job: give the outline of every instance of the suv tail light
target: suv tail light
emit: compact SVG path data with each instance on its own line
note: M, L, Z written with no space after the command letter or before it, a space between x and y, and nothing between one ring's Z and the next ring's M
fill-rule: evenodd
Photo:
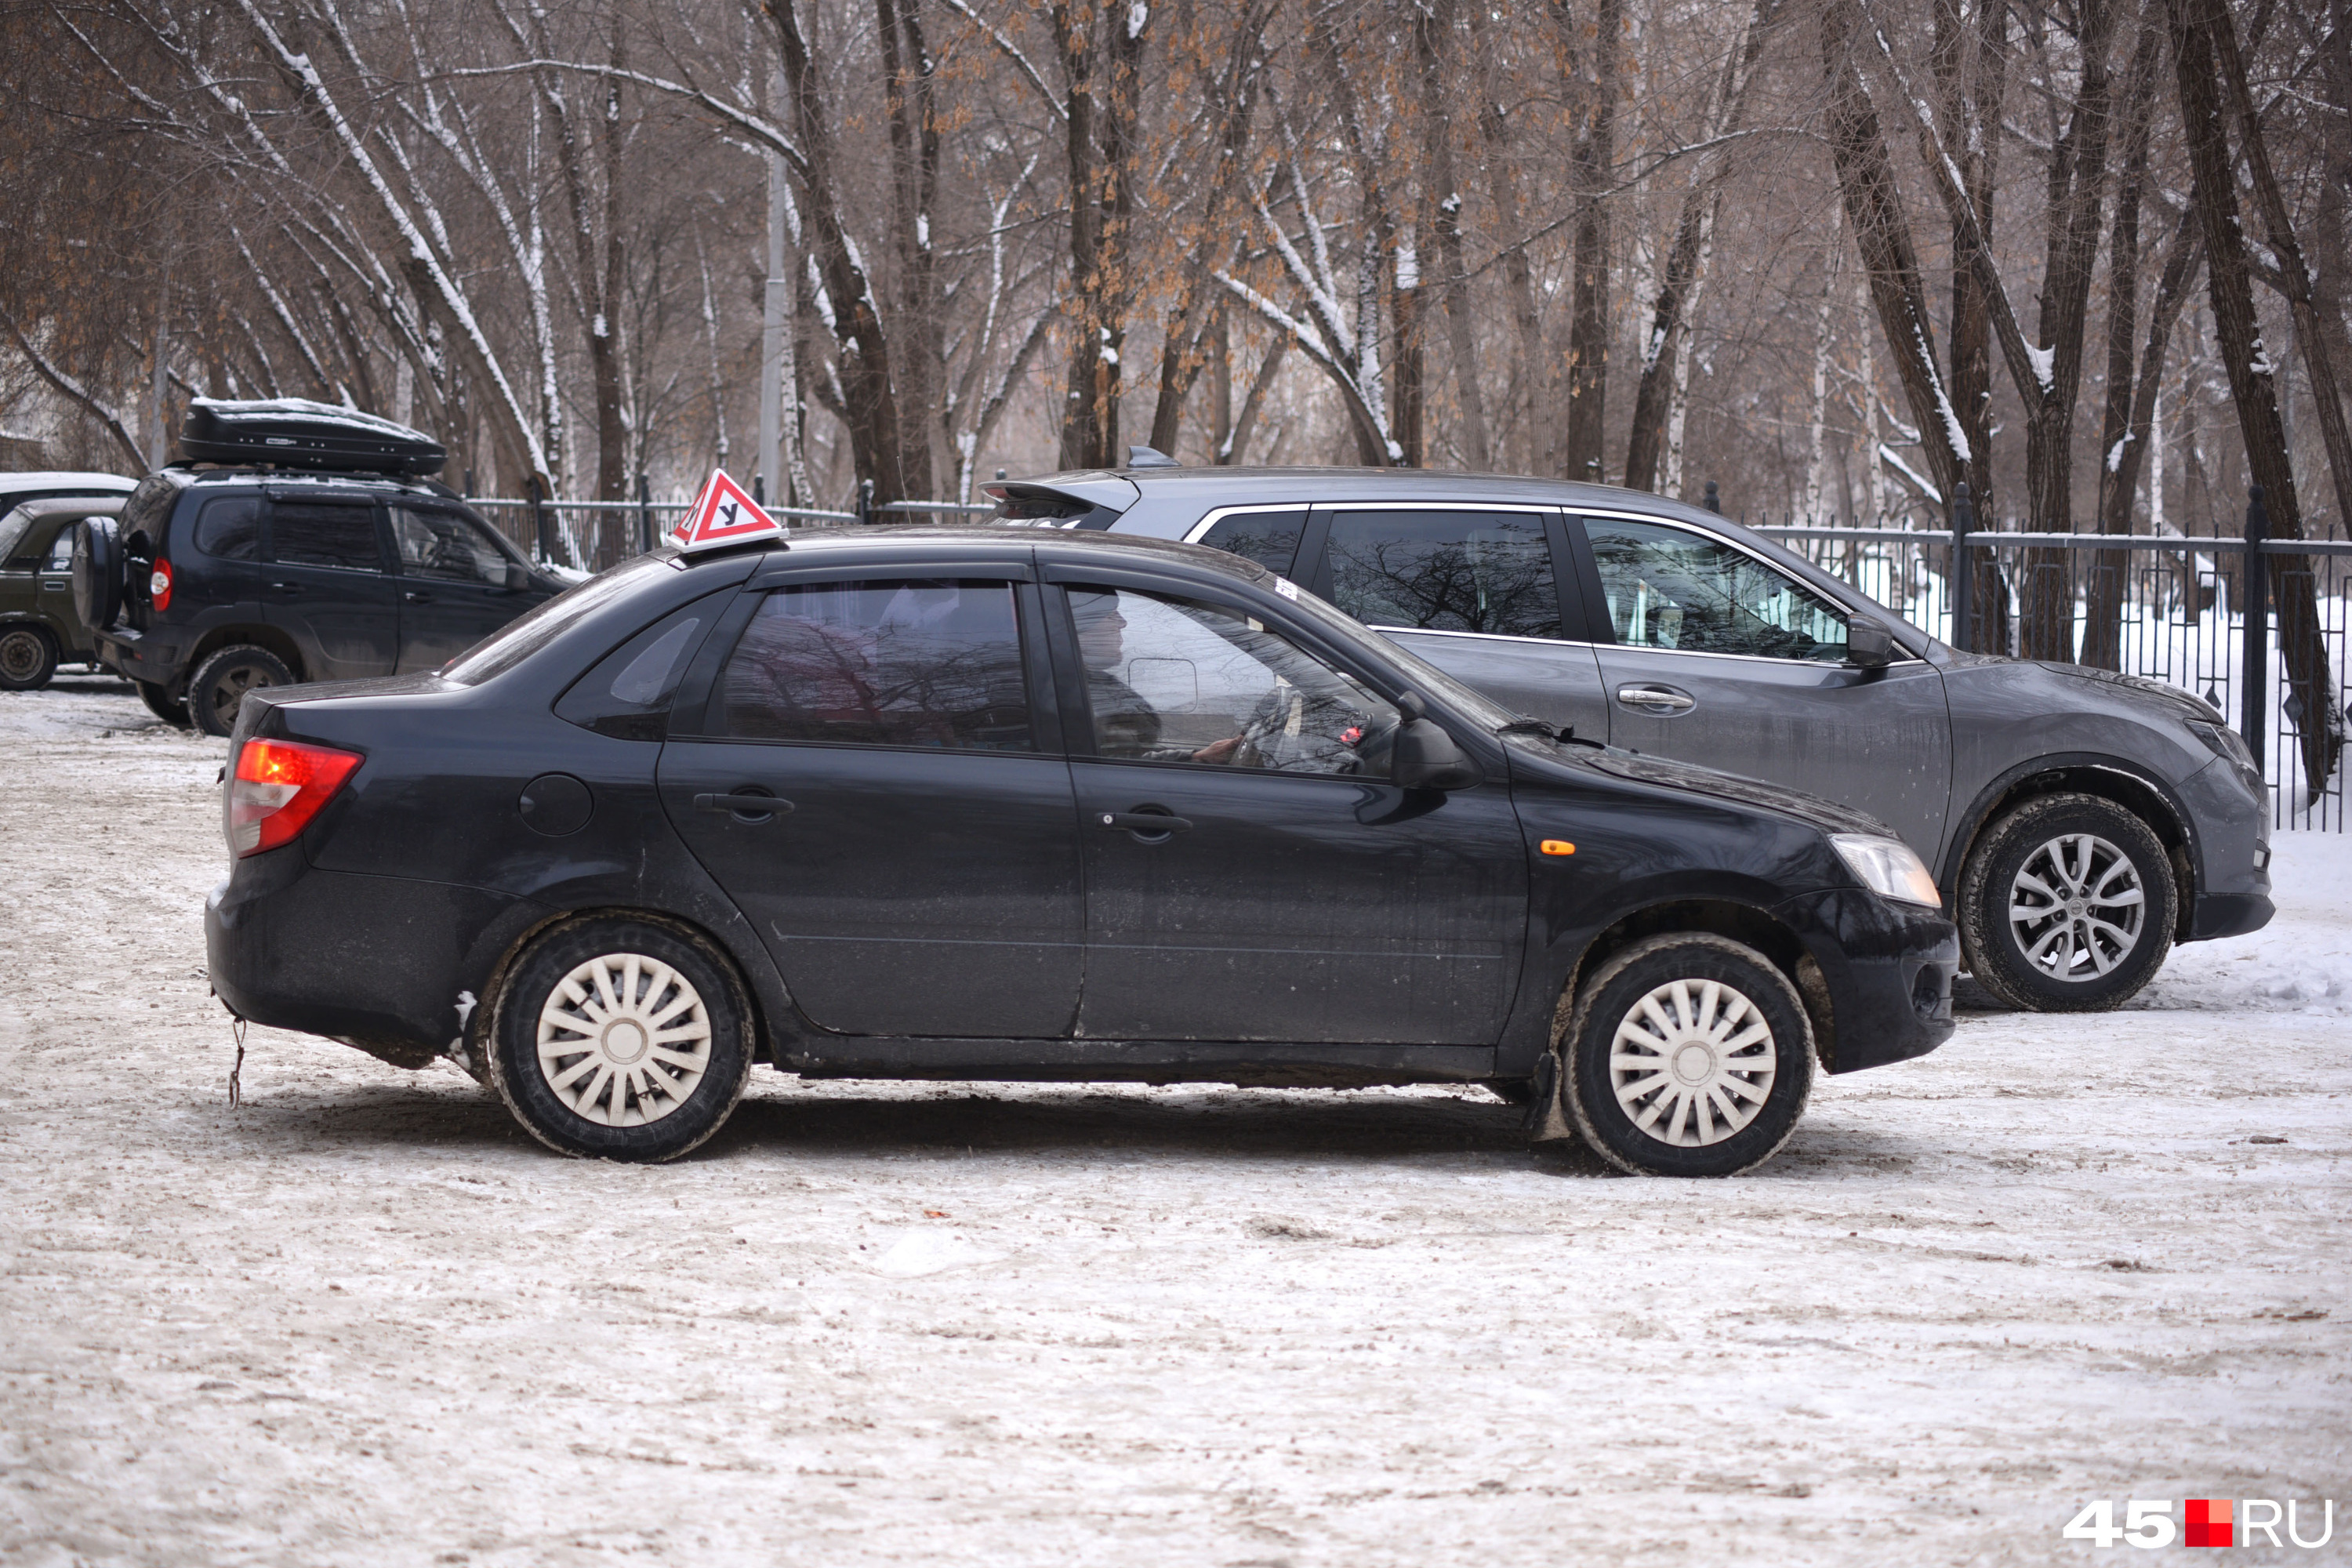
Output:
M168 562L159 561L154 564L148 584L152 608L158 613L168 610L173 590L173 573Z
M338 791L364 759L358 753L284 740L248 740L239 751L226 796L225 828L233 857L241 858L279 847L292 840Z

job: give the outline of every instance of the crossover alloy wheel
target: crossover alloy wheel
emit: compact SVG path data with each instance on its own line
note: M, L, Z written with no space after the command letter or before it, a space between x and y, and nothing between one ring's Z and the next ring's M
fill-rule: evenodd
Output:
M2173 868L2160 840L2140 818L2115 801L2083 794L2060 794L2032 798L1993 822L1979 837L1963 874L1957 910L1966 963L1979 984L2009 1006L2046 1011L2095 1011L2117 1007L2152 980L2169 950L2179 909Z

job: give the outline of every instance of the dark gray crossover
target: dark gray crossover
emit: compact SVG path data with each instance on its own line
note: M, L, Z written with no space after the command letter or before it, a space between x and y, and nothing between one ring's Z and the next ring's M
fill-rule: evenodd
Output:
M1839 1074L1920 1056L1948 1037L1958 940L1918 857L1861 814L1795 791L1590 743L1519 718L1247 560L1163 541L968 530L857 531L699 555L646 555L552 600L440 669L382 680L256 689L239 709L223 801L232 868L205 911L212 984L242 1017L332 1037L410 1068L446 1055L484 1076L533 1134L566 1152L641 1160L684 1153L725 1121L755 1060L807 1076L1328 1084L1486 1081L1529 1101L1537 1136L1580 1137L1628 1171L1724 1175L1768 1159L1796 1126L1817 1065Z
M2186 691L2087 668L1979 656L1953 649L1789 551L1716 514L1657 496L1601 486L1463 473L1360 469L1190 470L1169 465L1066 474L988 487L1006 521L1190 541L1224 547L1286 576L1509 708L1613 745L1795 786L1851 805L1890 826L1929 864L1959 925L1966 964L1986 988L2010 1005L2053 1011L2113 1008L2148 984L2172 944L2258 931L2271 918L2267 803L2248 751L2216 710Z

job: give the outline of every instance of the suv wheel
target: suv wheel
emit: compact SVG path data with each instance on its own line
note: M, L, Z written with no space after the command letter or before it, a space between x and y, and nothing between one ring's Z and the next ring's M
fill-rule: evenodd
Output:
M246 692L253 689L296 684L296 678L282 661L265 648L250 645L236 645L217 649L199 665L188 685L187 708L195 728L208 735L224 738L232 732Z
M1580 991L1563 1043L1568 1108L1583 1139L1606 1162L1629 1173L1696 1177L1730 1175L1753 1168L1774 1155L1791 1135L1811 1092L1814 1047L1810 1022L1794 986L1762 953L1712 933L1683 933L1647 938L1612 957Z
M2161 842L2139 817L2110 800L2087 795L2062 794L2032 799L1995 822L1979 838L1961 879L1958 912L1964 953L1977 982L2007 1005L2039 1011L2110 1010L2135 995L2154 977L2168 951L2179 910L2172 869Z
M490 1081L513 1115L539 1140L562 1152L636 1162L660 1162L685 1154L717 1131L742 1096L751 1060L749 1003L730 964L704 939L644 919L602 918L557 929L527 949L501 990L489 1036Z
M0 628L0 690L33 690L47 685L58 664L58 648L46 629L37 626L19 624Z
M142 703L152 714L168 724L184 730L193 727L186 700L173 701L166 687L154 682L133 681Z

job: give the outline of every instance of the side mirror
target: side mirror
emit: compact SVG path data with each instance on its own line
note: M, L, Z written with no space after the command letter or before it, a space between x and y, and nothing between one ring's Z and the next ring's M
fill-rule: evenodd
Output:
M1864 668L1880 668L1888 666L1893 660L1895 646L1891 629L1883 623L1865 616L1851 616L1848 623L1848 664Z
M531 585L531 578L528 568L520 563L509 560L505 565L504 586L509 592L518 592L529 589Z
M1483 772L1460 752L1450 735L1433 721L1416 716L1401 724L1391 752L1391 781L1402 788L1450 791L1470 788L1483 782Z

